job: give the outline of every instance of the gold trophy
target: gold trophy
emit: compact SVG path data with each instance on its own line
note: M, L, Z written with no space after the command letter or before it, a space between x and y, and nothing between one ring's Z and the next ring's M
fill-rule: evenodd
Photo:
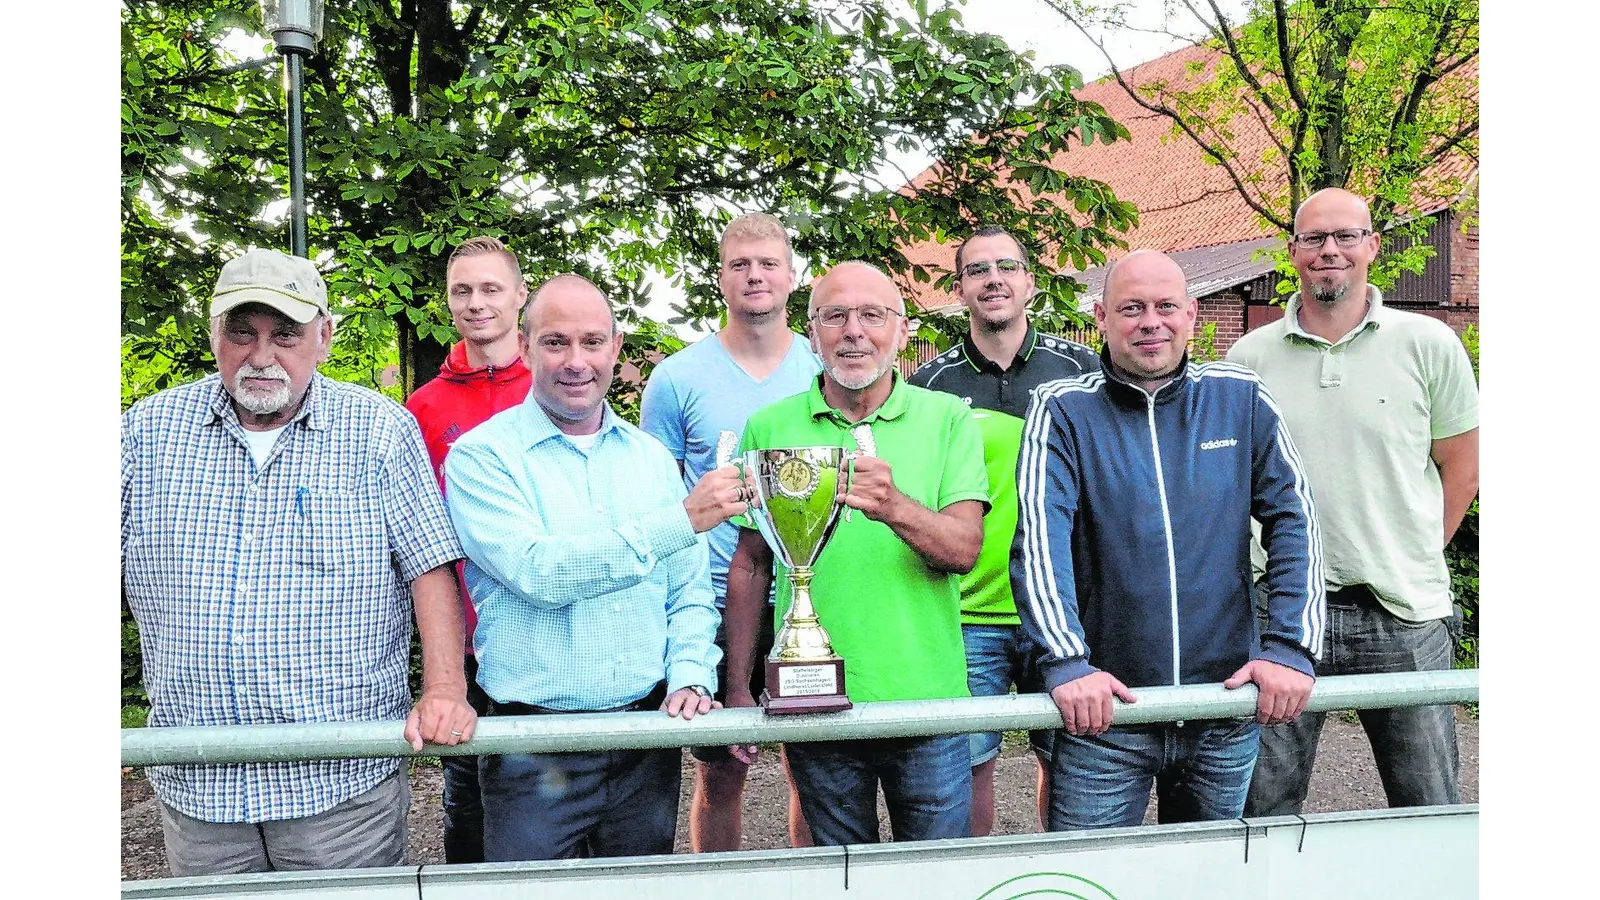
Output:
M838 497L838 482L852 456L841 447L819 446L750 450L742 457L747 472L752 473L757 503L751 505L750 516L775 555L785 563L792 599L765 665L766 687L760 699L767 714L780 714L839 711L852 707L845 693L843 660L833 652L828 634L819 621L810 596L811 569L839 523L842 505Z

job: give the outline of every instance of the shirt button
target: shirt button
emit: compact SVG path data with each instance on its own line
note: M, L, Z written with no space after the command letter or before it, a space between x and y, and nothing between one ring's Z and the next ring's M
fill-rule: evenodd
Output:
M247 545L254 542L254 534L246 532L242 536L242 542Z
M242 646L245 642L245 636L241 634L233 636L232 643L236 646Z
M613 603L612 608L614 612L620 612L622 608L621 603Z
M251 587L248 583L241 583L238 587L238 593L242 596L249 595Z

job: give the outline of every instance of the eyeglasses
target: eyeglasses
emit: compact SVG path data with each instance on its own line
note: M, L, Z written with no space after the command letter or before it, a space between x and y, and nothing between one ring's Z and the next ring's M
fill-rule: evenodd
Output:
M1366 236L1375 233L1369 229L1342 229L1330 232L1306 232L1293 235L1292 243L1299 250L1320 250L1330 235L1338 247L1348 248L1353 247Z
M1023 264L1020 260L1009 258L1003 258L995 261L992 266L989 262L983 261L968 263L962 269L963 277L983 277L988 275L993 268L1006 275L1014 274L1023 269Z
M810 318L825 327L840 328L845 326L853 311L863 327L876 328L884 326L892 316L898 316L902 313L880 305L864 305L859 307L825 306L816 308Z

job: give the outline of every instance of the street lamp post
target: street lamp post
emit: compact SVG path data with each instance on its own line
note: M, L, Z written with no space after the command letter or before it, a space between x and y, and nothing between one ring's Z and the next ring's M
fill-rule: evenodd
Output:
M284 57L287 86L287 115L291 203L291 248L294 255L308 256L306 230L304 141L302 99L303 59L314 52L323 32L323 0L261 0L265 29L272 34L278 52Z

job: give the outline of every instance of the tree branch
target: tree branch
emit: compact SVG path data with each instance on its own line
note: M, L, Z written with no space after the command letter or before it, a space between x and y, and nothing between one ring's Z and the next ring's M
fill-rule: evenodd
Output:
M1309 105L1296 77L1294 69L1294 56L1288 42L1288 26L1286 4L1281 0L1273 0L1273 7L1276 41L1281 68L1291 100L1303 118L1309 113Z
M1215 21L1206 18L1198 11L1190 0L1183 0L1185 6L1191 14L1201 21L1217 40L1224 44L1228 56L1233 62L1241 77L1274 115L1282 115L1282 112L1250 69L1232 34L1233 27L1228 21L1215 0L1208 0L1208 4L1211 8Z
M1225 148L1216 147L1206 141L1180 113L1164 104L1155 104L1144 99L1128 82L1101 40L1097 39L1077 18L1052 0L1044 0L1076 28L1099 50L1109 66L1111 74L1130 99L1144 109L1172 120L1191 140L1198 148L1222 168L1245 203L1270 224L1284 231L1292 231L1292 224L1260 202L1250 191L1228 157Z

